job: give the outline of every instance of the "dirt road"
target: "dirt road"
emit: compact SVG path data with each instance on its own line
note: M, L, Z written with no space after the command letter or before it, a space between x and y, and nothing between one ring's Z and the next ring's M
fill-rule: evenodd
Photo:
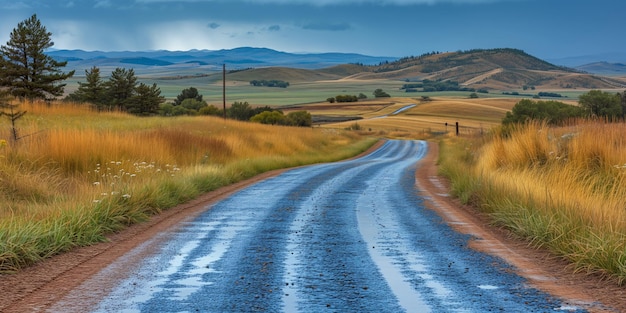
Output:
M168 211L148 224L139 225L112 238L112 243L81 249L43 263L16 275L2 277L0 311L7 312L40 311L61 312L172 312L189 311L212 312L243 312L256 311L279 312L479 312L497 311L514 312L594 311L619 312L620 308L604 300L596 291L613 292L611 299L621 300L620 288L603 287L587 277L566 274L558 261L546 259L544 254L526 249L518 243L509 243L500 231L483 227L481 217L455 205L446 192L445 183L434 174L432 164L437 147L432 145L427 161L422 160L428 150L425 141L389 141L373 153L358 159L295 169L251 185L232 194L239 186L208 195L194 203Z

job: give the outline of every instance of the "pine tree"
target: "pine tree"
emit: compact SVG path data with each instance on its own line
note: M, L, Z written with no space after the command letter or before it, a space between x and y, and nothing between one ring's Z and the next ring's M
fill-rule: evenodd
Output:
M79 88L74 92L68 96L69 100L80 102L87 102L96 105L99 111L104 109L104 105L107 101L105 94L105 87L100 75L100 69L94 65L90 70L85 70L86 82L78 82Z
M133 69L117 68L111 73L111 76L105 87L107 91L107 95L110 100L111 110L114 106L121 110L125 112L130 99L134 96L137 83L137 77L136 77Z
M135 89L135 95L128 101L127 108L128 112L133 114L140 115L153 115L158 114L159 105L166 101L164 97L160 95L161 91L156 84L149 86L141 82Z
M34 14L30 18L20 22L10 35L10 39L7 44L0 47L1 68L0 77L0 86L7 87L10 93L16 97L29 100L40 99L49 100L63 94L65 85L62 81L73 76L75 72L63 73L60 68L66 66L67 62L58 62L43 52L55 44L51 41L51 35Z

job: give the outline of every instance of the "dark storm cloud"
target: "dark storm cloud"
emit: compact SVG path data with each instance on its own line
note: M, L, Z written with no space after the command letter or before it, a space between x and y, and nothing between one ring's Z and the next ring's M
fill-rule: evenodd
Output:
M623 37L623 14L626 10L625 0L595 0L592 5L586 0L302 0L71 0L67 1L37 0L0 0L0 43L4 43L15 26L35 13L53 34L54 48L95 50L208 49L220 49L254 45L286 51L313 52L354 52L377 55L398 56L416 55L432 51L452 51L479 48L518 48L540 57L572 56L605 52L626 52L626 41L618 39Z

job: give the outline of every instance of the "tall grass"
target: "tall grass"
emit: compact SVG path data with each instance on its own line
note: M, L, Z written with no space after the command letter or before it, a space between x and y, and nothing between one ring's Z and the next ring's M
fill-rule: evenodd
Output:
M506 133L496 131L490 139L470 142L464 141L448 142L445 146L441 171L453 179L454 192L466 201L471 201L490 214L497 224L508 228L537 247L544 247L569 260L575 270L601 274L613 278L620 284L626 283L626 139L622 136L626 129L626 125L613 123L580 122L573 126L552 129L543 123L532 123L518 127Z
M18 123L20 138L17 142L11 141L8 121L0 119L0 272L10 272L75 247L102 241L108 233L117 231L131 224L146 220L149 216L198 196L202 193L270 170L312 163L334 161L352 156L367 149L375 140L361 137L355 133L324 129L283 127L239 122L212 117L140 118L120 113L96 113L83 106L57 103L50 105L39 103L25 104L19 109L29 111Z

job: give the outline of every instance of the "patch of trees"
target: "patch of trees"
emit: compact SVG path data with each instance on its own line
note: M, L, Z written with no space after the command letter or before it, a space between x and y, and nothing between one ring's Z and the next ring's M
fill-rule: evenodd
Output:
M327 98L326 101L330 103L334 103L336 102L340 103L347 102L357 102L360 100L367 99L367 95L364 94L360 92L358 96L352 95L338 95L334 97Z
M564 97L561 94L549 92L540 92L539 91L538 96L543 97L558 97L556 98Z
M592 90L579 97L579 104L589 116L604 118L608 120L616 120L619 118L624 119L626 111L626 100L623 99L626 97L626 92L622 93L611 93L598 90Z
M86 78L86 82L79 82L79 88L74 92L67 96L65 100L90 103L99 111L109 111L115 109L137 115L154 115L158 113L161 104L165 102L165 97L161 96L161 91L156 84L149 85L139 82L135 74L133 69L117 68L112 72L108 80L104 81L100 74L100 69L95 66L88 70L85 70Z
M290 83L285 81L279 80L252 80L251 82L250 80L250 85L256 86L273 87L285 88L289 87Z
M522 96L527 97L531 97L537 99L541 98L542 97L549 97L556 98L567 97L560 94L551 92L539 92L539 93L535 95L526 93L520 93L516 91L512 91L514 92L502 92L503 95Z
M542 120L551 125L561 125L570 119L584 116L584 110L580 107L566 104L562 102L554 101L536 101L527 99L523 99L516 104L512 109L512 111L506 113L506 115L502 122L503 124L520 123L525 123L532 120Z
M350 102L356 102L360 99L356 96L354 95L338 95L334 97L335 101L339 103Z
M264 111L273 111L272 107L265 106L267 107L252 108L248 102L244 102L236 101L226 110L226 116L232 119L243 121L250 121L251 117Z
M382 89L378 88L380 89L376 89L373 93L374 97L377 98L386 97L390 97L390 95Z
M190 87L182 90L173 103L168 103L162 104L159 113L164 116L193 115L207 115L222 116L224 111L219 109L214 105L208 105L203 99L203 95L199 94L198 90L194 87Z
M400 89L406 92L417 92L421 91L424 92L447 91L463 91L472 92L487 93L490 92L486 89L479 89L477 90L473 88L465 87L460 86L458 82L455 81L431 80L426 79L420 82L404 84Z
M535 95L531 94L527 94L516 92L518 91L514 91L512 92L502 92L503 95L520 96L531 97L535 97Z
M270 111L265 111L253 116L250 120L254 122L265 124L278 125L293 126L304 127L308 127L312 125L312 117L310 113L306 111L299 111L291 112L286 115L284 115L282 111L278 110L274 110Z
M602 118L608 121L617 121L625 119L626 109L626 91L621 93L615 93L605 92L598 90L592 90L579 97L579 106L575 106L556 101L537 101L525 99L518 102L513 108L511 112L507 112L502 124L519 123L524 123L530 120L544 120L553 125L560 125L572 118Z

